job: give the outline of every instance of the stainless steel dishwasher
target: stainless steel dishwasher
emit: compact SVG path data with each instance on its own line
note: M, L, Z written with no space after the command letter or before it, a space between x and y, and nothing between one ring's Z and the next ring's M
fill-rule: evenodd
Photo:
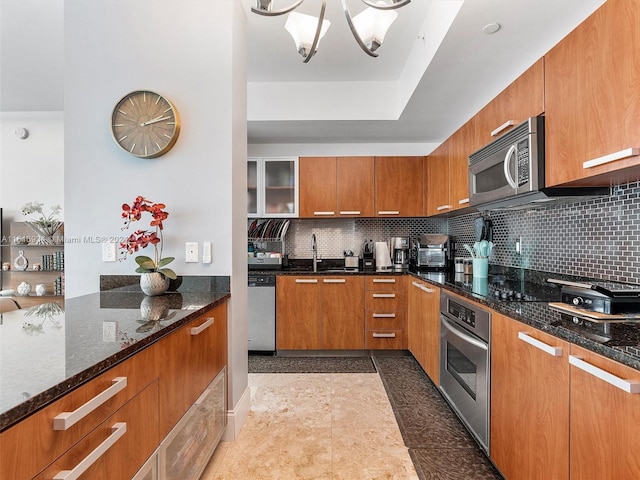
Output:
M255 275L249 274L248 279L248 348L249 352L275 352L276 348L275 343L276 338L275 299L276 275Z

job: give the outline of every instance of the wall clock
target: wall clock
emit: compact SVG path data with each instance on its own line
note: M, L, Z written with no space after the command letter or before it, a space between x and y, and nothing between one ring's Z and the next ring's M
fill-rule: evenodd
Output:
M125 95L115 106L111 117L111 133L116 143L123 149L134 156L142 158L155 158L168 152L174 145L178 137L180 129L180 122L178 112L168 99L157 93L147 90L138 90Z

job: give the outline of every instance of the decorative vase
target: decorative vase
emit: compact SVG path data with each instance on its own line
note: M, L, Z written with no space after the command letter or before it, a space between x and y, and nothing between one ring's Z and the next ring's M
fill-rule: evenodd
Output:
M46 292L46 286L43 284L37 284L35 289L37 297L38 296L44 296Z
M28 282L23 281L18 285L17 289L18 295L22 296L26 296L30 294L32 287Z
M54 237L55 234L60 228L63 224L63 222L57 221L53 221L45 225L41 223L33 221L29 221L25 222L37 235L36 239L35 244L40 245L55 245L58 243Z
M151 296L156 296L165 293L169 285L169 278L158 272L151 272L147 273L142 273L140 279L140 285L141 289L146 295Z

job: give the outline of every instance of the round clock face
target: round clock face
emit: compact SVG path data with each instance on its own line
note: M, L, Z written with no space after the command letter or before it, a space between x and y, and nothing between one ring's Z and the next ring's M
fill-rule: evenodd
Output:
M135 91L122 98L114 108L111 119L111 131L114 139L119 146L134 156L144 158L155 158L169 151L177 140L180 128L180 123L177 111L169 101L157 93L150 91Z

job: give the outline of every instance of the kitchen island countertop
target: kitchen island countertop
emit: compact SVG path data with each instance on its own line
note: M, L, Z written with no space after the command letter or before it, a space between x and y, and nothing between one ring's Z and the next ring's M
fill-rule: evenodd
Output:
M1 314L0 320L0 432L3 430L140 351L191 320L225 302L230 296L228 291L201 291L169 292L162 296L148 297L137 289L111 290Z

